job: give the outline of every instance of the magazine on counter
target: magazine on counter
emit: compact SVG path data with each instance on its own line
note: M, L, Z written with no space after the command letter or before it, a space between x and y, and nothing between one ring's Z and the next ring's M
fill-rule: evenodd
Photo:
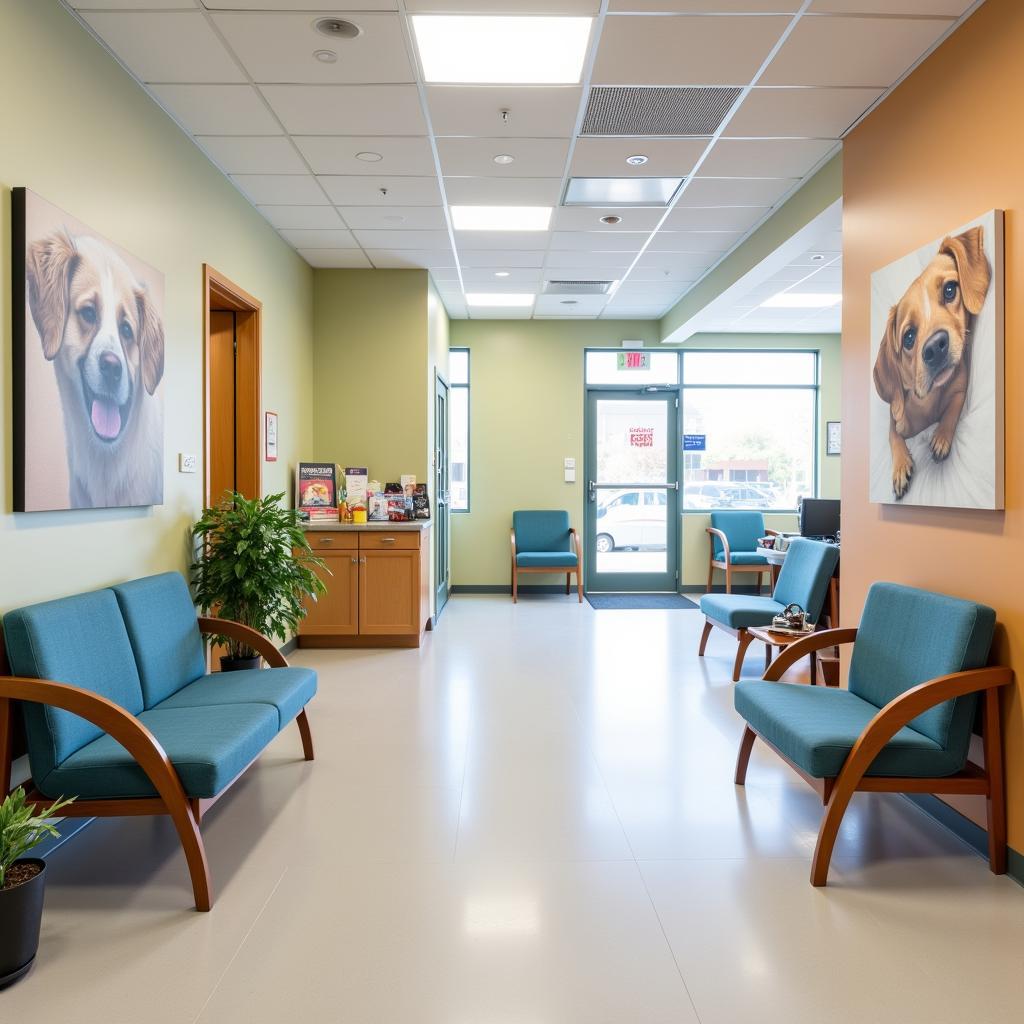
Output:
M364 467L346 467L344 471L347 504L350 509L367 509L368 468Z
M338 521L338 483L339 475L337 465L330 463L299 462L296 472L296 505L299 510L306 513L311 521Z
M421 483L414 486L413 501L413 517L418 520L430 520L430 506L426 483Z

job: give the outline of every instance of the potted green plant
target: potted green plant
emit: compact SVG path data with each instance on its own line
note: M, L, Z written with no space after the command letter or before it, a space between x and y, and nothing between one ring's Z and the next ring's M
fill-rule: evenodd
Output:
M24 856L47 837L58 837L59 833L48 820L70 803L71 799L59 799L43 812L35 813L32 805L27 805L25 790L19 786L0 803L0 989L8 986L28 972L34 961L38 947L45 886L45 861Z
M200 544L191 571L195 600L204 612L242 623L267 636L285 641L297 628L305 614L303 599L318 599L326 590L315 569L329 572L324 561L314 555L306 537L298 511L282 506L283 493L252 500L232 491L217 506L205 509L191 532ZM228 654L220 659L222 671L257 668L261 660L257 652L242 642L226 637L214 637L214 642L227 646Z

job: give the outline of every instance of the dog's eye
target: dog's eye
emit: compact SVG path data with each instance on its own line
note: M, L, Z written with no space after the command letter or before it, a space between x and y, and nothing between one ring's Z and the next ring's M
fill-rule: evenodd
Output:
M119 328L120 334L123 340L127 342L132 342L134 335L133 330L130 324L126 321L122 321Z
M91 304L86 304L79 308L78 312L79 316L84 323L88 325L92 325L96 323L97 315L96 308Z
M902 338L902 342L904 349L908 350L913 348L916 340L916 328L910 327L904 331Z
M944 284L943 291L943 298L945 302L949 302L956 298L958 287L956 281L949 281Z

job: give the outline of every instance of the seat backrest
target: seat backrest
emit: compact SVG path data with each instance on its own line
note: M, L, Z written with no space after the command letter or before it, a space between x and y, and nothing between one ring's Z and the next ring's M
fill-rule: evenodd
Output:
M570 550L570 540L569 536L570 522L569 512L560 510L513 511L513 529L515 536L517 553L528 552L561 552Z
M725 533L731 552L751 552L757 550L757 540L765 535L764 519L762 513L754 511L720 511L711 513L711 527ZM721 558L724 553L720 539L713 535L715 556L716 560Z
M112 588L123 616L138 668L146 708L151 708L206 673L204 644L198 628L196 611L185 579L179 572L169 572L120 584Z
M73 685L108 698L134 715L145 708L136 663L115 595L111 590L102 590L20 608L4 615L3 623L8 659L13 674ZM103 733L99 727L71 713L36 703L22 702L31 768L36 781L40 784L54 767Z
M849 677L849 690L880 708L913 687L938 676L984 666L987 662L997 616L989 606L892 583L875 583L868 592L852 656ZM972 694L934 707L913 720L910 726L938 743L965 762L978 695Z
M789 545L773 595L774 599L784 605L795 603L806 611L811 622L817 623L822 611L829 584L839 559L839 550L838 546L801 538L794 538Z

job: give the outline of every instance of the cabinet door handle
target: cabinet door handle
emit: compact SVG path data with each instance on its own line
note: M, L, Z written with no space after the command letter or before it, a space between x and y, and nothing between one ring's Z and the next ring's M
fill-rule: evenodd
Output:
M393 537L381 537L381 544L394 544L397 540Z
M328 536L320 538L320 543L325 545L333 543L333 538Z
M360 564L366 564L367 560L364 556L358 560Z
M359 561L357 557L352 557L351 560L352 564L357 564L358 562Z

